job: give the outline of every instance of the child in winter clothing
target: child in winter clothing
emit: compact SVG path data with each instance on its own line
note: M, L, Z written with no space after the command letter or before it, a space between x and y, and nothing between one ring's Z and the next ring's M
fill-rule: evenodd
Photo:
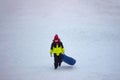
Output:
M64 48L62 42L61 43L60 39L57 34L54 36L54 39L51 45L50 52L51 58L53 53L54 55L54 67L56 70L58 66L61 66L62 61L61 54L64 54Z

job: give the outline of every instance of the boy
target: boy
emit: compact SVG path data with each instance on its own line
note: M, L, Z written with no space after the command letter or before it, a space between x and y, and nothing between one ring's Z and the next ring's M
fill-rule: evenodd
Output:
M64 54L64 48L62 42L61 43L60 39L57 34L54 36L54 39L51 45L50 52L51 58L53 53L54 55L54 67L56 70L58 66L61 66L62 61L61 54Z

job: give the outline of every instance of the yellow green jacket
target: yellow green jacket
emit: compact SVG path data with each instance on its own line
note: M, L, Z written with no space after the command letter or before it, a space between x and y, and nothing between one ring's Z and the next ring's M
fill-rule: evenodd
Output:
M58 42L58 43L53 42L51 45L50 52L50 54L56 54L58 57L59 55L64 53L64 48L62 42Z

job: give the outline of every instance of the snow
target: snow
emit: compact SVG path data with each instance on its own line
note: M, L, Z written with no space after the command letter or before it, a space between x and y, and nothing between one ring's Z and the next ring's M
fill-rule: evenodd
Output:
M120 53L119 55L120 49L120 1L118 0L1 0L0 3L0 80L120 80ZM73 66L70 66L65 63L62 63L62 66L55 70L53 64L53 56L51 59L49 52L50 46L54 36L57 33L62 41L65 48L65 54L66 54L76 59L77 63Z

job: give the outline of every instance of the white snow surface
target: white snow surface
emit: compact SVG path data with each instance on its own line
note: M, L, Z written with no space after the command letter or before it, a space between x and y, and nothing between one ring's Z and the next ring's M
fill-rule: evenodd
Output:
M120 0L0 0L0 80L120 80ZM53 57L50 57L49 51L53 38L56 33L58 34L60 38L63 43L65 50L65 54L75 58L77 62L73 67L63 62L61 67L54 71L53 61L54 62Z

